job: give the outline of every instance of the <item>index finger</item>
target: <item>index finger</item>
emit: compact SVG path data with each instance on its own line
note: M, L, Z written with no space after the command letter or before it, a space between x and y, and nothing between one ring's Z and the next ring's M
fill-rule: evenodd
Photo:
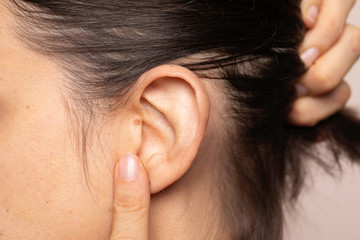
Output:
M356 0L323 0L320 9L318 20L314 28L311 29L306 35L300 50L302 52L312 47L317 47L321 54L325 52L333 45L334 45L339 38L344 28L348 15L354 4Z
M114 210L112 231L110 240L147 240L148 238L149 212L150 204L150 192L149 183L146 171L136 156L130 153L126 153L120 160L115 169L114 180Z

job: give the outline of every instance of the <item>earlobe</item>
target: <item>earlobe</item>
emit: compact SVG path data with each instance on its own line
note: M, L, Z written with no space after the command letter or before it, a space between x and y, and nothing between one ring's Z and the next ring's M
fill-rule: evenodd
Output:
M175 65L164 65L150 70L139 79L136 89L138 98L132 99L141 106L141 128L142 134L140 148L138 152L138 156L142 161L149 175L151 192L155 193L165 188L181 178L190 167L194 160L205 132L209 116L209 99L205 88L201 80L191 71L183 67Z

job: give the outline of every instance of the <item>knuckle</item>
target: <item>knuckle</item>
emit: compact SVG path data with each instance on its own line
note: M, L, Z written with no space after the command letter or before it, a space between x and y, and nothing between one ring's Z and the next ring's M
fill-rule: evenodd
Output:
M139 239L133 236L129 235L125 235L123 236L121 235L117 237L116 240L139 240Z
M322 69L324 70L318 69L318 70L314 72L314 84L316 81L317 88L318 88L320 92L327 92L333 89L337 84L336 85L337 79L336 81L335 76L329 73L327 68Z
M330 17L327 21L323 28L323 32L324 36L332 40L334 40L340 36L343 30L343 26L339 20L333 17Z
M117 198L114 202L114 206L113 209L115 214L121 214L138 213L142 213L146 212L147 208L147 204L141 199L137 198L132 198L124 200L118 199Z
M350 32L351 36L352 51L358 56L360 55L360 29L357 27L349 25L348 28Z

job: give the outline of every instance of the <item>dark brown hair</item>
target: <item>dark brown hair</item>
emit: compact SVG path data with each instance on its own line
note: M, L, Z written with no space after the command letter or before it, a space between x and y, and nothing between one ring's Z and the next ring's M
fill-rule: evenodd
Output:
M285 123L295 96L294 84L298 76L306 71L298 55L298 48L305 30L301 19L298 0L135 0L13 0L17 7L14 13L22 20L18 22L18 34L30 47L55 58L73 81L69 85L74 100L79 101L86 111L90 112L99 109L110 111L117 109L122 99L141 74L156 66L196 54L208 54L209 59L187 63L186 67L198 73L216 69L220 76L206 76L224 83L227 89L226 97L231 107L225 110L227 125L226 151L229 157L226 166L213 172L219 180L216 187L221 195L224 223L232 239L261 240L279 240L282 236L282 204L285 199L296 199L304 178L303 156L309 156L323 166L328 166L314 151L314 144L320 135L333 154L334 162L338 162L340 153L346 153L354 162L360 159L360 122L347 111L340 112L312 128L298 128Z

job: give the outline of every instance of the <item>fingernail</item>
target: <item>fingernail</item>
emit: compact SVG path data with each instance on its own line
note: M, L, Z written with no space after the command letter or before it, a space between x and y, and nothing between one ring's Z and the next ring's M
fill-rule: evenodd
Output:
M300 97L304 96L308 94L308 89L302 85L298 83L297 84L296 82L295 87L297 94L297 96Z
M304 63L305 63L306 67L307 67L311 66L318 57L319 57L320 53L319 49L315 47L311 47L313 48L310 48L303 53L301 54L301 58Z
M137 160L135 156L129 153L128 153L121 157L121 158L118 164L118 172L120 179L124 180L125 181L132 181L136 179L138 175L139 169L139 165Z
M314 5L312 6L308 9L308 15L310 19L313 22L311 23L315 23L317 20L319 11L317 6Z

